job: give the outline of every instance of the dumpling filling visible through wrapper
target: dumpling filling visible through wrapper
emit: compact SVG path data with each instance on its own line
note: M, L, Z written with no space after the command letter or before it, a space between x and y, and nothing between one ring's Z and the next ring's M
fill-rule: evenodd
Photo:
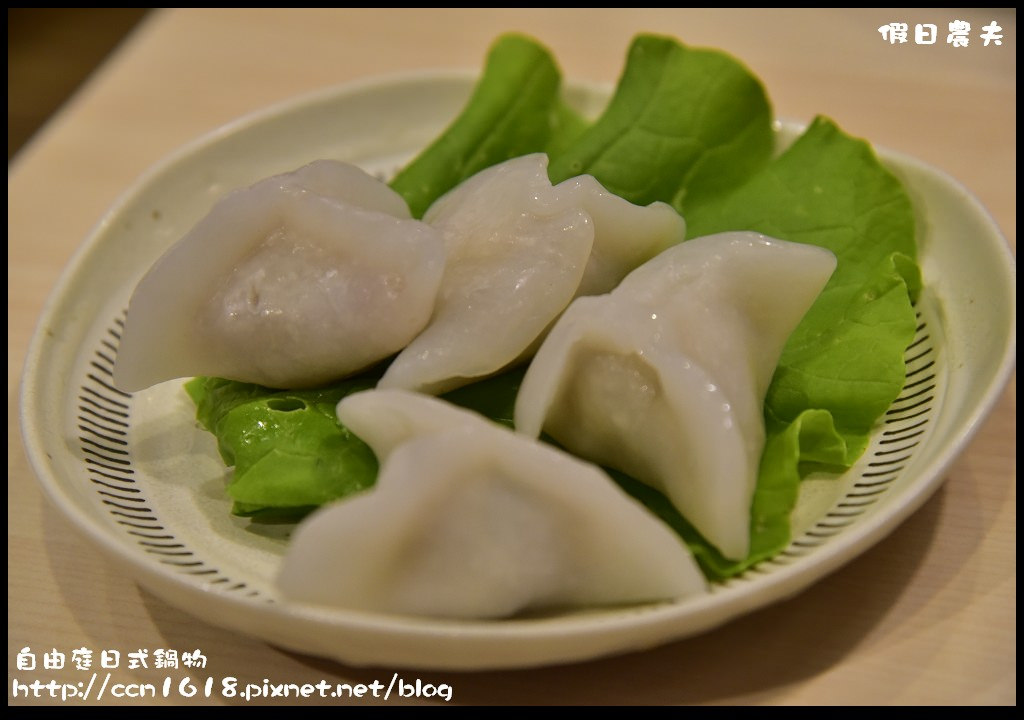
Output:
M434 315L425 330L397 357L383 377L380 386L440 394L498 372L531 355L550 325L577 295L608 292L631 270L684 238L686 225L679 213L663 202L640 207L608 192L590 175L575 177L553 186L547 175L547 155L531 154L510 160L476 174L434 202L423 219L444 234L447 260Z
M752 232L733 232L693 239L667 250L628 275L611 294L576 299L557 322L528 369L516 401L515 424L518 431L537 438L544 431L572 453L596 463L617 469L664 492L686 519L728 558L743 559L749 551L751 503L765 440L763 400L786 341L827 282L837 263L832 253L819 247L776 240Z
M114 371L115 385L130 392L173 378L208 375L279 388L313 387L351 375L397 352L424 328L432 311L444 266L444 245L439 233L425 223L411 219L406 202L386 185L355 166L334 161L317 161L292 173L272 177L227 195L189 232L156 262L133 292Z

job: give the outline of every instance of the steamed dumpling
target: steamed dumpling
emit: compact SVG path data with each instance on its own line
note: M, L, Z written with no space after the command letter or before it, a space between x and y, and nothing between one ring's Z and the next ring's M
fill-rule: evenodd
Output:
M297 526L276 583L283 597L290 600L374 612L456 618L501 618L532 609L573 607L669 600L705 591L705 580L681 540L594 466L437 399L397 390L373 390L350 396L339 403L339 419L374 448L383 463L376 488L321 509Z
M181 240L169 249L140 281L131 299L114 372L116 385L131 392L165 380L196 375L210 375L275 387L301 388L322 384L357 372L400 350L424 328L430 317L444 267L444 246L439 231L411 218L405 200L381 182L353 165L324 160L229 194Z
M580 285L575 296L604 294L616 287L627 274L666 249L683 241L686 233L686 225L682 216L665 202L655 202L645 206L636 205L608 191L592 175L582 175L565 180L553 188L566 201L577 203L590 217L593 223L594 241Z
M416 437L434 434L450 430L483 426L490 427L497 424L478 413L445 401L421 394L397 389L378 389L374 391L357 392L342 399L337 406L337 415L340 423L369 445L380 462L384 462L395 448Z
M379 386L439 394L499 371L531 353L546 330L576 295L607 292L635 267L685 237L685 222L670 206L659 202L643 208L607 192L592 176L583 176L552 186L547 175L547 155L535 154L516 158L478 173L435 202L423 218L444 234L448 257L436 308L428 327L395 359Z
M663 491L703 536L729 558L744 559L749 551L750 508L765 437L762 409L764 397L786 340L819 294L836 266L835 256L823 248L771 239L754 233L734 232L693 239L670 249L634 271L609 295L576 299L553 328L528 369L516 400L515 419L516 430L537 437L543 430L576 455L619 470Z

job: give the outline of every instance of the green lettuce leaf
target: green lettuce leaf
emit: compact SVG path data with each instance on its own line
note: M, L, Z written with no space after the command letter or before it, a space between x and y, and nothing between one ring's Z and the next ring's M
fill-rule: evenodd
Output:
M477 83L467 105L447 130L392 179L391 186L405 198L414 217L420 218L433 201L467 178L486 168L517 156L545 150L556 138L560 129L570 137L579 133L581 119L560 101L561 75L550 53L533 39L517 34L505 34L496 41L489 52L481 78Z
M367 489L375 483L379 463L370 448L338 421L335 409L338 402L347 395L374 387L381 374L373 372L320 389L292 391L271 389L257 385L218 378L200 377L188 381L184 388L196 406L196 416L201 425L217 439L219 452L226 466L235 468L226 490L233 501L232 513L262 522L296 522L321 505ZM515 398L526 368L519 368L445 394L446 400L473 410L512 428Z
M235 467L227 492L234 502L232 513L265 521L294 521L324 503L366 489L374 484L378 469L376 457L365 443L339 424L334 409L343 396L375 386L378 375L365 375L325 389L294 391L282 391L224 379L201 377L189 381L185 387L197 408L197 420L218 439L218 449L226 465Z
M771 107L760 81L735 59L720 51L690 48L670 38L647 34L636 36L629 50L625 68L609 105L596 122L564 150L552 154L549 175L554 183L582 174L593 174L608 190L636 204L645 205L658 200L682 208L701 197L717 193L737 185L770 160L774 144Z
M787 424L808 408L824 409L832 413L839 431L854 438L868 434L877 419L898 395L905 378L904 352L917 327L912 302L921 284L916 266L915 221L911 201L897 178L883 166L867 143L849 136L825 118L817 118L787 151L736 191L693 205L688 214L688 236L695 237L730 230L755 230L776 238L822 246L834 252L839 263L828 284L787 343L766 399L766 414L771 421Z

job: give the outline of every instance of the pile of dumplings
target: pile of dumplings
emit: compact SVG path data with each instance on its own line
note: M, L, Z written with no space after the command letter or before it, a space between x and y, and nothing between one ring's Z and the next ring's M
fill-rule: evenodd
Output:
M394 356L375 389L348 396L337 407L339 421L372 447L382 466L374 489L322 508L297 526L277 579L286 600L365 611L449 618L490 619L543 610L675 600L708 590L703 576L683 540L611 480L599 466L616 468L662 491L703 536L730 559L748 555L750 507L765 437L761 407L785 342L833 273L837 260L828 250L739 231L685 241L685 220L664 202L640 207L610 193L588 174L551 185L545 154L531 154L485 169L436 201L420 221L414 219L401 195L355 166L326 159L229 194L142 278L131 299L113 377L119 388L131 392L174 378L208 375L282 388L314 387L349 376ZM528 361L515 408L515 431L433 397ZM539 440L543 432L566 450Z

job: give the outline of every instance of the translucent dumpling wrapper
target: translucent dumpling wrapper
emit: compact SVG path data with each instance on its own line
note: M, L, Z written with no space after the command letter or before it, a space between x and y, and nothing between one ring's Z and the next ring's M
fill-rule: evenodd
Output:
M405 201L382 182L353 165L324 160L230 193L159 259L138 284L131 298L114 372L115 385L126 391L135 391L172 378L209 375L274 387L298 388L315 386L353 374L399 351L425 327L432 312L444 267L444 243L438 230L411 218Z
M640 207L608 192L591 176L574 177L553 187L547 176L547 155L532 154L501 163L473 176L436 201L423 218L444 234L447 252L446 267L435 311L428 327L392 363L379 386L439 394L498 372L531 354L546 331L576 295L608 292L631 270L685 237L685 224L681 216L664 202Z
M577 299L559 319L529 366L517 397L514 419L517 430L533 437L545 431L573 454L624 472L664 492L682 514L727 557L740 560L748 554L751 503L765 440L763 400L787 339L826 284L836 265L834 254L819 247L776 240L755 233L733 232L693 239L668 250L631 273L611 294Z
M438 399L399 390L372 390L350 396L339 404L339 419L379 453L383 464L374 489L320 509L297 527L276 582L281 595L291 601L391 614L474 619L502 618L528 611L666 601L706 591L706 583L687 548L674 533L620 489L598 468Z
M338 403L336 412L339 422L370 446L379 461L384 463L395 448L412 439L449 430L484 426L489 429L497 424L478 413L442 400L418 393L396 389L378 389L371 391L358 392L345 397Z

